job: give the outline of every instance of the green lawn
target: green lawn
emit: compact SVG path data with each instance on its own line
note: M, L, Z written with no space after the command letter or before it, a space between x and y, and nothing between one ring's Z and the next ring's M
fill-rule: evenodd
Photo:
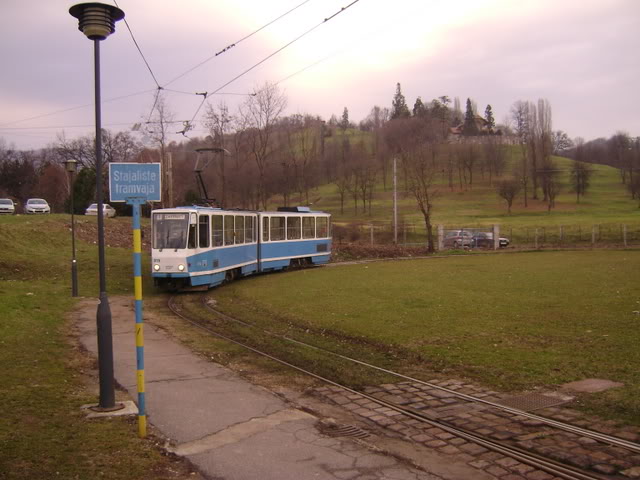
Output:
M625 383L626 387L589 398L588 404L600 412L637 422L640 418L640 341L639 316L640 251L586 251L582 252L546 252L373 263L301 271L246 280L214 291L213 295L224 309L273 329L305 331L319 336L315 339L348 354L364 344L383 354L378 359L429 377L434 372L467 376L493 387L508 390L528 389L588 378L605 378ZM349 337L351 342L332 342L335 333Z
M115 418L107 420L87 421L80 409L82 404L97 403L97 397L90 392L83 380L83 372L92 367L89 361L75 348L65 316L76 303L70 296L70 234L66 225L68 216L53 215L38 217L0 217L0 403L3 420L0 424L0 479L84 479L103 478L116 479L179 478L168 469L181 470L162 455L153 442L138 439L136 419ZM108 283L110 294L130 294L132 287L131 252L121 249L107 249L107 262L109 266ZM80 295L96 297L98 292L97 254L95 245L78 242ZM130 219L117 219L116 222L130 222Z

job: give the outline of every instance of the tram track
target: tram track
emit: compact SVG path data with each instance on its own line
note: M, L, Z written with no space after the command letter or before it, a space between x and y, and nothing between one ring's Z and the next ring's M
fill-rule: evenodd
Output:
M402 414L407 417L437 428L493 451L510 457L530 466L567 480L591 480L608 478L598 474L571 466L504 442L492 439L448 422L422 411L395 403L352 388L274 356L224 334L184 313L175 304L175 297L171 296L168 302L168 307L173 313L189 323L217 337L234 344L328 384L350 393L355 394ZM249 328L257 329L269 336L283 340L302 347L312 349L358 365L441 391L465 401L480 404L531 420L609 445L620 447L635 453L640 453L640 445L626 440L554 420L460 392L380 367L303 342L278 333L265 330L255 325L234 318L213 308L207 301L207 295L200 295L201 304L206 309L223 320Z

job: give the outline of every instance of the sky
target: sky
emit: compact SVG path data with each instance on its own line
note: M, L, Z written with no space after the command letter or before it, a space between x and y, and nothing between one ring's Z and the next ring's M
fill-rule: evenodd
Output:
M194 117L203 97L196 93L220 91L206 99L213 107L225 102L232 114L254 89L275 82L287 97L287 114L313 114L328 120L333 113L339 118L346 106L352 122L363 120L374 106L390 107L398 81L410 109L419 95L425 102L443 95L459 98L463 106L469 97L477 104L480 115L490 103L497 122L504 122L514 101L548 99L553 112L553 129L566 131L571 138L582 137L588 140L621 131L640 136L640 0L394 0L208 0L117 0L149 67L138 51L124 21L117 22L115 33L100 43L102 112L102 126L113 131L130 130L137 123L147 121L160 85L168 108L176 122L192 120L195 127L187 136L204 136L203 109ZM93 45L78 29L78 22L67 11L75 3L63 0L0 0L0 61L0 143L20 149L37 149L54 143L62 136L68 139L93 133L95 127L94 106ZM272 56L221 90L222 86L268 57ZM248 38L244 38L289 11L286 15ZM172 131L171 139L179 141L185 137ZM182 123L175 123L175 132L182 130ZM233 43L223 54L213 56Z

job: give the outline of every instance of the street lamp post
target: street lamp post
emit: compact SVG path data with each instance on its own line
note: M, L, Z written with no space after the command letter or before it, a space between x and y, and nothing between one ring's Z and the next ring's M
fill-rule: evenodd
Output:
M71 222L72 250L71 275L72 297L78 297L78 292L77 263L76 257L75 238L74 199L74 176L77 170L77 160L70 159L65 162L66 171L69 173L70 183L70 200Z
M100 301L97 311L97 326L100 396L98 409L104 411L119 409L115 402L111 313L106 288L106 278L105 257L102 166L101 104L100 99L100 42L106 38L115 31L115 22L124 18L124 12L117 7L100 3L84 3L72 6L69 10L70 14L79 20L79 30L94 42L95 103L95 109L96 139L95 143L96 163L96 195L97 205L100 295Z

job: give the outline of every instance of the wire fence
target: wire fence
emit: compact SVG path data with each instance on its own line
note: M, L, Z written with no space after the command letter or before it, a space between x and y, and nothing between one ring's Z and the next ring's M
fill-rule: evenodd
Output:
M525 249L580 248L623 248L640 247L640 224L603 223L594 225L512 226L491 225L467 227L463 225L434 225L432 232L434 244L438 250L463 249L493 249L502 248ZM427 246L427 232L424 224L400 223L395 232L392 223L352 223L347 225L333 224L333 239L337 244L352 243L376 245Z

